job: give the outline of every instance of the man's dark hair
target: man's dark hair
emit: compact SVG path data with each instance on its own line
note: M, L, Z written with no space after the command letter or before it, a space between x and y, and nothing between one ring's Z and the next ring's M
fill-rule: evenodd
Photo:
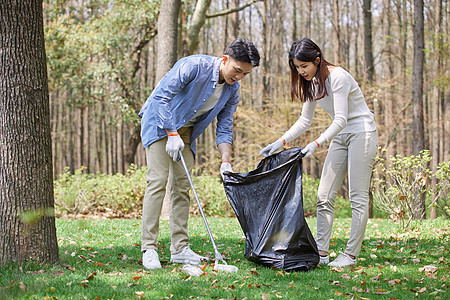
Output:
M245 37L239 37L235 40L225 49L224 54L229 56L237 61L246 62L250 63L253 67L259 66L260 56L258 51L252 42L248 41Z

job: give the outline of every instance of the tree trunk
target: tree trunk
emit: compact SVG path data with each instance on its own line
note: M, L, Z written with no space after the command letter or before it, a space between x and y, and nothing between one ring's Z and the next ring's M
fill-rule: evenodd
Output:
M419 155L420 151L424 149L424 132L423 99L423 88L424 44L424 27L423 4L423 0L414 0L414 51L413 74L413 120L413 147L415 155ZM414 219L423 219L425 216L425 201L423 193L418 193L415 198L414 209Z
M372 46L372 21L371 4L371 0L364 0L363 4L364 26L364 46L365 68L365 78L369 83L373 83L374 73L374 66Z
M440 124L443 121L440 109L441 89L442 87L440 83L436 83L431 101L431 135L432 139L431 146L431 154L435 162L432 167L434 172L436 172L437 162L441 161L439 145L441 140ZM434 47L434 52L436 56L434 60L435 64L435 78L439 78L441 73L441 50L443 46L442 39L442 0L436 0L435 12L436 16L436 23ZM435 219L438 217L436 206L432 206L430 210L430 219ZM437 180L433 176L432 181L432 186L435 191L437 184Z
M56 263L59 259L54 213L53 179L49 97L48 88L46 58L44 40L42 1L2 0L0 4L0 18L2 22L0 29L0 98L0 208L0 263L34 261L45 263Z
M171 68L175 63L177 58L177 53L178 21L178 17L181 4L181 0L163 0L162 3L158 20L158 59L156 73L156 82L158 82ZM166 192L161 213L161 219L168 219L170 212L170 183L169 181L166 187Z
M339 4L338 0L333 0L333 34L334 54L334 63L339 64L341 63L341 59L340 54L341 56L340 41L340 36L339 15Z
M158 55L156 75L156 82L158 82L170 69L176 61L177 57L178 17L182 0L163 0L161 4L160 14L158 18L158 50L157 55Z
M198 45L199 41L198 42L199 33L201 29L204 24L206 17L206 13L211 3L211 0L198 0L188 29L187 36L187 49L189 50L189 54L193 54ZM180 1L178 0L171 0L174 1Z

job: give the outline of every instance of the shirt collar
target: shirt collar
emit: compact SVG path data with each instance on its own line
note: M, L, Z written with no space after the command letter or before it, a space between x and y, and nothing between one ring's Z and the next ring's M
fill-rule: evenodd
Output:
M216 57L214 63L214 69L213 73L212 80L213 81L218 83L219 81L219 75L220 65L222 61L222 58L220 57Z

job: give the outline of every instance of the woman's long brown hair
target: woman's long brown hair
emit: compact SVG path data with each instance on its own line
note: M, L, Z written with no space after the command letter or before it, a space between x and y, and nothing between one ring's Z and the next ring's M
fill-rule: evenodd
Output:
M311 40L307 38L304 38L293 43L289 52L289 65L291 73L291 100L299 99L302 102L318 100L328 95L325 84L326 80L330 74L327 67L329 65L333 65L324 59L321 49ZM317 72L315 78L318 87L317 96L315 98L315 91L313 83L313 80L309 81L300 76L293 62L294 58L300 61L307 62L314 62L318 56L320 61L317 67Z

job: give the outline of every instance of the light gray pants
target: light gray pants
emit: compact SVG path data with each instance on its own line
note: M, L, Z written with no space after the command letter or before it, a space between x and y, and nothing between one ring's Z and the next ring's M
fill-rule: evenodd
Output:
M153 143L146 148L146 155L148 170L146 177L147 184L144 197L142 219L141 244L141 249L146 250L155 249L159 231L159 219L166 191L166 186L170 176L170 222L171 244L170 249L171 253L179 253L189 245L188 230L189 204L189 193L190 185L181 161L177 163L169 156L165 149L167 141L167 137ZM177 131L183 140L185 146L182 154L190 173L193 166L194 157L190 147L190 142L192 127L184 127Z
M377 130L372 132L352 133L345 133L337 135L331 142L323 168L318 191L317 208L317 233L316 242L319 250L328 252L334 216L334 202L338 189L341 185L348 172L349 195L352 211L352 219L350 236L346 248L345 253L358 257L361 248L368 218L369 188L373 165L378 146L378 141Z

